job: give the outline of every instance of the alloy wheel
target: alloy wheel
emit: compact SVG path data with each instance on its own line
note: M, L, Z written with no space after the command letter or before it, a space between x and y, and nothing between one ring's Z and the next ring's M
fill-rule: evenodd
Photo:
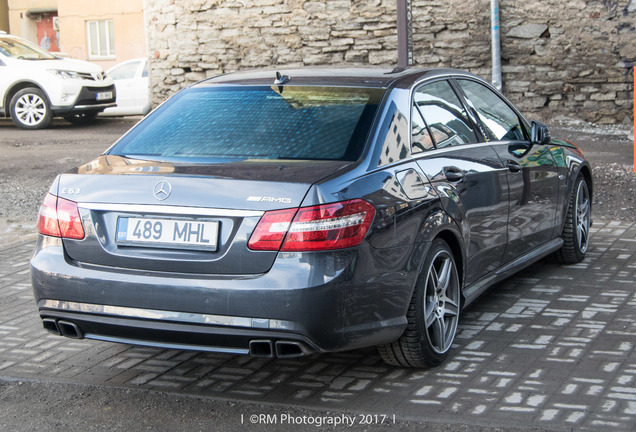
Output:
M437 354L442 354L449 350L456 333L459 312L460 298L459 280L454 261L447 251L441 250L434 257L427 272L424 305L424 313L426 333L431 347Z
M39 95L28 93L20 97L17 101L14 111L20 122L28 126L35 126L42 122L46 115L47 107L45 102Z
M591 222L591 211L589 192L587 185L585 181L580 181L578 185L576 204L576 233L581 253L585 253L588 247L589 239L589 234Z

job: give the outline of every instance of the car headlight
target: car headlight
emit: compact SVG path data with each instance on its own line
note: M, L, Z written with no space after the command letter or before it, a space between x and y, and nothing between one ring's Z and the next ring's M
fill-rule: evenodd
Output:
M51 73L60 77L64 79L81 79L81 77L77 72L65 70L57 70L53 69L51 70L47 70Z

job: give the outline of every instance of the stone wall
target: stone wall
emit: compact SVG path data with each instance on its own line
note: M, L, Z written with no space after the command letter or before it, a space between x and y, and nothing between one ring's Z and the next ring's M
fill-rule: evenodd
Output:
M286 0L144 0L154 102L158 103L186 85L216 74L249 68L325 65L377 65L394 66L397 62L396 0L326 0L320 1ZM549 120L559 117L602 123L631 123L633 98L633 67L636 60L636 0L501 0L503 91L529 116ZM491 64L490 37L490 0L413 0L414 51L416 66L449 66L468 70L489 79Z

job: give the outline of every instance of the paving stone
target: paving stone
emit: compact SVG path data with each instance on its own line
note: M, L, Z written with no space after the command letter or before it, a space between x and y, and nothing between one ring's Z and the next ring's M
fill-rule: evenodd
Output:
M43 331L29 287L28 263L33 244L24 244L0 252L0 376L22 379L46 380L162 390L190 395L379 414L395 414L397 418L460 422L479 425L553 429L636 430L636 291L634 287L636 265L636 226L629 223L595 221L591 247L584 263L572 266L537 263L494 287L464 312L454 348L446 363L435 369L419 370L396 368L384 364L373 349L280 360L131 346L87 340L72 340L51 335Z

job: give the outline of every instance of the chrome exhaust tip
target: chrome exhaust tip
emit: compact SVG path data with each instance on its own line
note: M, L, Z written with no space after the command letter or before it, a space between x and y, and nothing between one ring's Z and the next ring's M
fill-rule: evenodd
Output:
M77 325L71 322L62 320L57 320L57 326L61 335L70 338L77 339L81 339L84 337L83 333Z
M57 323L55 319L51 318L43 318L42 320L43 328L48 332L52 334L60 336L62 334L61 333L57 325Z
M249 351L250 355L254 357L269 358L274 358L274 346L272 341L267 339L257 339L249 341Z
M280 340L275 342L275 353L278 358L295 358L304 356L313 353L313 350L305 344L301 342L295 341L288 341Z

